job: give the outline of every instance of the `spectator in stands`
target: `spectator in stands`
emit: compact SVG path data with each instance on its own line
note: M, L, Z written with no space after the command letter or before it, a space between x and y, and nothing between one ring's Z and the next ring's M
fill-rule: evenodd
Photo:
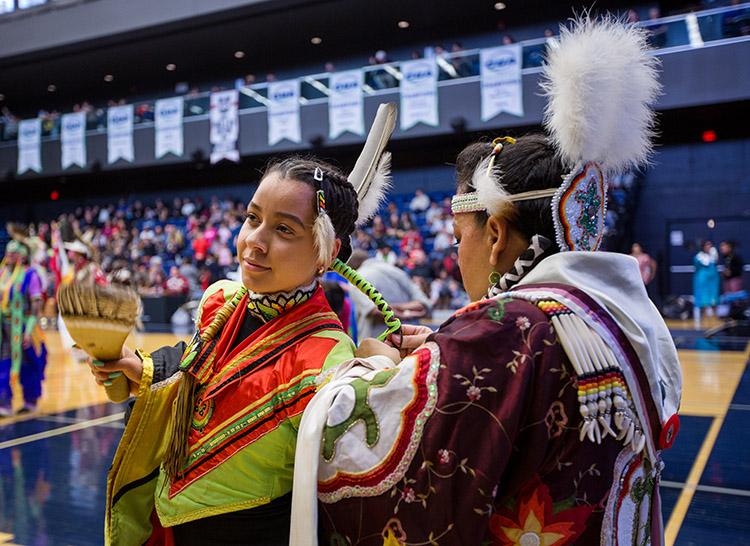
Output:
M648 40L651 46L656 49L660 49L666 46L668 27L664 24L652 24L646 23L649 32L649 36ZM661 18L660 8L656 7L649 8L649 21L655 21Z
M390 246L384 243L381 243L378 248L375 255L375 259L386 263L392 265L396 265L398 261L398 258L396 254Z
M179 271L182 276L188 280L191 294L194 294L200 291L199 272L193 261L192 257L188 256L182 257L182 262L179 267Z
M720 244L720 250L722 257L724 268L722 272L723 286L723 292L726 294L742 291L743 287L743 262L740 256L736 252L734 241L722 241Z
M336 71L334 63L333 63L329 61L324 64L324 71L327 73L332 73Z
M431 226L433 222L441 217L443 213L442 207L438 202L432 201L429 207L425 213L425 221L428 226Z
M435 238L433 244L433 252L441 252L446 250L450 248L453 244L454 239L452 234L446 229L441 229L438 233Z
M165 284L165 293L168 295L178 295L187 296L190 291L190 283L187 278L180 274L179 268L173 265L170 269L170 274Z
M430 207L431 201L429 196L425 193L423 189L417 187L415 194L410 203L409 207L411 211L416 213L426 211Z
M420 288L409 277L404 271L394 266L379 260L368 258L367 254L359 250L355 250L348 263L368 280L379 291L401 319L417 319L425 317L430 311L430 301ZM376 337L386 329L380 313L372 302L358 290L351 290L350 294L354 302L358 333L358 338Z
M631 24L635 24L639 22L640 21L640 17L637 11L636 10L631 8L627 12L626 19L627 23Z
M203 231L197 229L196 236L193 238L192 247L196 261L200 264L200 263L205 261L210 245L209 241L204 235Z
M511 45L515 43L515 41L511 35L507 34L504 34L501 40L502 45Z

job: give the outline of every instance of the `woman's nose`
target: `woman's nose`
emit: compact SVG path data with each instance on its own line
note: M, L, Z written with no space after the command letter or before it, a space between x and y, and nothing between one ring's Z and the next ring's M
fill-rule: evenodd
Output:
M263 227L262 225L257 228L249 231L246 236L245 241L247 247L253 250L264 254L267 253L268 245Z

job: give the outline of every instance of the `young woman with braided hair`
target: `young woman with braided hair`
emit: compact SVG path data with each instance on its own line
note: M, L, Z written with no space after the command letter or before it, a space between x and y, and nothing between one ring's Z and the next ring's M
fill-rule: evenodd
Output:
M137 396L108 481L107 542L113 544L167 543L171 539L177 544L288 544L289 537L290 495L297 426L307 402L316 391L316 378L327 368L353 358L354 346L326 301L318 279L337 257L345 261L351 252L349 239L358 217L358 193L340 170L322 161L294 157L270 164L247 207L247 218L236 241L243 282L218 281L203 295L193 341L159 349L150 354L123 348L123 357L115 362L91 364L98 382L105 384L122 371L128 378L132 394Z
M354 357L354 346L327 302L319 280L324 271L332 267L374 297L385 315L391 312L373 289L344 264L351 253L349 238L356 225L374 215L387 185L389 157L383 150L395 125L395 107L383 104L378 112L364 149L348 178L338 168L317 159L295 157L270 163L247 207L247 216L237 239L237 256L241 269L241 282L220 281L208 288L200 303L196 333L190 342L161 348L149 354L124 348L120 360L105 363L93 361L91 367L98 383L106 385L124 373L135 400L108 478L105 538L106 544L288 545L292 479L297 431L303 410L316 391L322 372ZM389 320L393 332L400 324Z

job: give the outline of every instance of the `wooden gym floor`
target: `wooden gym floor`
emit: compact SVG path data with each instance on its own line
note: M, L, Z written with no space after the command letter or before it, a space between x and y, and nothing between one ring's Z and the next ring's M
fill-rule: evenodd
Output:
M95 385L86 365L74 361L61 347L59 336L53 332L48 335L49 361L43 395L37 413L0 420L0 545L97 545L103 543L103 510L106 474L122 431L122 406L107 402L103 389ZM750 353L746 339L717 343L702 337L701 332L692 330L692 323L673 322L669 324L679 348L684 377L684 387L680 432L674 447L663 454L666 465L662 478L662 503L668 545L750 544L750 398L750 370L747 365ZM151 350L181 339L171 334L137 334L129 345Z

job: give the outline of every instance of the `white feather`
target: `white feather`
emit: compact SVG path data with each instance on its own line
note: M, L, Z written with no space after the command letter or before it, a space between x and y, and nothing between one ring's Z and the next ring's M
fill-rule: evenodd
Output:
M321 267L328 268L332 262L332 258L336 237L335 231L330 218L327 213L321 212L316 219L313 225L313 232L315 245L318 255L318 262Z
M383 184L390 184L390 158L384 163L382 159L385 148L395 128L397 113L397 109L394 103L380 104L362 150L348 178L357 192L359 204L357 225L359 226L367 222L377 211L387 189L379 186Z
M587 16L574 21L571 29L561 27L559 47L548 49L548 58L543 70L542 87L548 99L544 122L564 162L571 166L581 162L597 161L607 173L618 172L647 163L652 150L655 122L652 107L660 93L661 87L657 78L658 59L649 54L646 30L610 18L594 21Z
M510 194L506 191L501 182L501 172L498 166L494 166L490 167L494 155L490 155L479 163L472 176L472 185L477 193L480 203L486 207L490 215L500 215L510 203L509 198Z
M357 228L363 225L374 216L384 201L387 193L392 188L391 170L391 156L390 152L384 152L379 161L368 191L360 197L358 207L358 219L356 223Z

